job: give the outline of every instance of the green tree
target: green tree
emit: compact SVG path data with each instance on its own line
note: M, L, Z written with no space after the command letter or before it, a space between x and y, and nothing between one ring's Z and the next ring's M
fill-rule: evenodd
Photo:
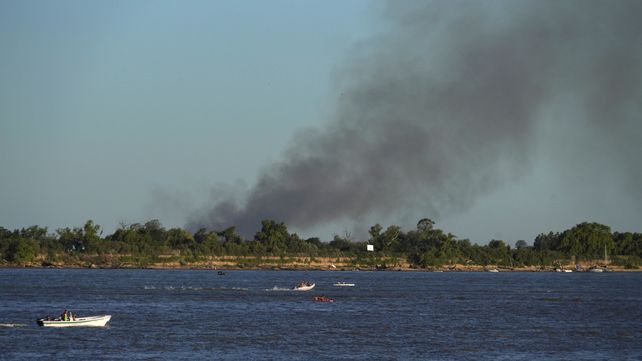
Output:
M375 249L383 251L388 253L397 248L397 246L399 243L399 238L402 232L400 227L395 225L390 225L386 230L383 235L378 238L375 244Z
M95 251L99 248L99 244L101 240L100 236L102 233L100 225L94 224L93 220L87 220L83 228L82 236L81 241L83 249L92 250L90 251Z
M38 250L38 241L31 239L20 238L12 241L7 251L7 260L13 263L22 265L29 264L35 261Z
M601 224L584 222L564 232L561 237L560 246L560 250L568 255L572 255L595 259L602 258L605 250L612 253L615 246L609 227Z
M524 248L529 246L525 240L518 240L515 244L515 248L518 249Z
M272 220L263 220L261 230L254 235L254 240L264 245L267 252L271 254L281 254L288 250L288 241L290 237L286 226L283 222L279 223Z
M193 235L187 231L183 229L179 228L172 228L167 231L167 243L174 249L181 249L183 250L188 249L192 249L195 247L195 243Z
M428 218L424 218L420 220L419 220L417 224L417 230L422 233L426 233L431 232L435 223L434 221Z
M225 243L232 243L241 244L242 242L242 238L238 235L236 231L236 227L232 226L220 232L218 232L218 235L223 238Z

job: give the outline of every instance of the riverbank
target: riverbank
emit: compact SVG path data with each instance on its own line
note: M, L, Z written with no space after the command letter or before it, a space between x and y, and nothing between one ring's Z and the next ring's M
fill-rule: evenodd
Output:
M213 270L298 270L351 271L355 270L368 271L412 271L435 272L558 272L564 270L571 270L578 273L574 265L561 265L561 267L541 266L508 267L499 265L453 264L423 268L413 267L402 259L391 257L386 257L374 259L357 259L345 257L286 257L266 256L262 257L240 256L212 256L196 261L186 261L170 255L161 256L154 262L141 262L126 256L96 257L87 257L69 262L54 262L42 259L28 264L19 265L6 263L0 264L0 268L71 268L114 269L180 269ZM610 265L606 269L597 262L586 262L581 264L579 272L586 271L591 268L598 268L615 272L631 272L642 271L640 268L626 268L622 266Z

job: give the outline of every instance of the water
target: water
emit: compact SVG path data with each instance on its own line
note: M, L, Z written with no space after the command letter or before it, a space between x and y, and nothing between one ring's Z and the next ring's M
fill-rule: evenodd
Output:
M15 360L51 359L72 360L198 360L202 359L243 360L597 360L605 359L641 360L642 353L642 273L464 273L273 271L230 271L223 277L214 271L180 270L112 270L0 269L0 359ZM46 315L59 315L65 308L82 315L112 314L108 327L55 329L37 327L35 320ZM318 285L310 293L286 290L302 280L314 281ZM311 300L313 295L324 295L335 299L335 303L316 303ZM355 283L356 287L332 287L337 280Z

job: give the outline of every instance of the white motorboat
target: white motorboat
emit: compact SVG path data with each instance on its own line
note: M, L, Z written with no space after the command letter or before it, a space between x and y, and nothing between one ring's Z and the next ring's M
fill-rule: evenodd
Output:
M105 326L110 319L112 315L99 315L101 316L96 316L78 317L71 320L66 321L59 318L53 319L42 318L37 320L38 326L49 327L101 327Z
M296 291L308 291L314 288L315 287L315 283L303 283L303 282L294 287L292 289Z
M573 271L574 270L563 268L559 268L559 267L555 269L555 272L564 273L572 273Z
M334 286L339 287L354 287L355 285L354 283L338 282L334 283Z

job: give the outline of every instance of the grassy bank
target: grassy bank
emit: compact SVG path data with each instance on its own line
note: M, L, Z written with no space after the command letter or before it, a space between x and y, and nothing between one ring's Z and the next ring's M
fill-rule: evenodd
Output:
M171 254L148 257L128 255L82 255L78 257L70 257L64 254L52 257L41 255L33 262L21 264L3 262L0 267L11 268L89 268L112 269L196 269L219 270L250 270L254 269L277 270L326 270L330 271L353 270L423 271L462 272L460 271L479 272L497 269L501 272L553 272L558 268L575 270L575 264L561 264L557 267L549 266L533 266L511 267L504 265L490 264L484 265L470 264L452 264L421 268L412 265L403 258L395 257L325 257L291 256L211 256L188 259L175 254ZM608 270L619 272L641 271L639 267L627 267L619 265L609 265ZM599 261L588 261L580 264L584 271L592 267L604 267L603 263Z

